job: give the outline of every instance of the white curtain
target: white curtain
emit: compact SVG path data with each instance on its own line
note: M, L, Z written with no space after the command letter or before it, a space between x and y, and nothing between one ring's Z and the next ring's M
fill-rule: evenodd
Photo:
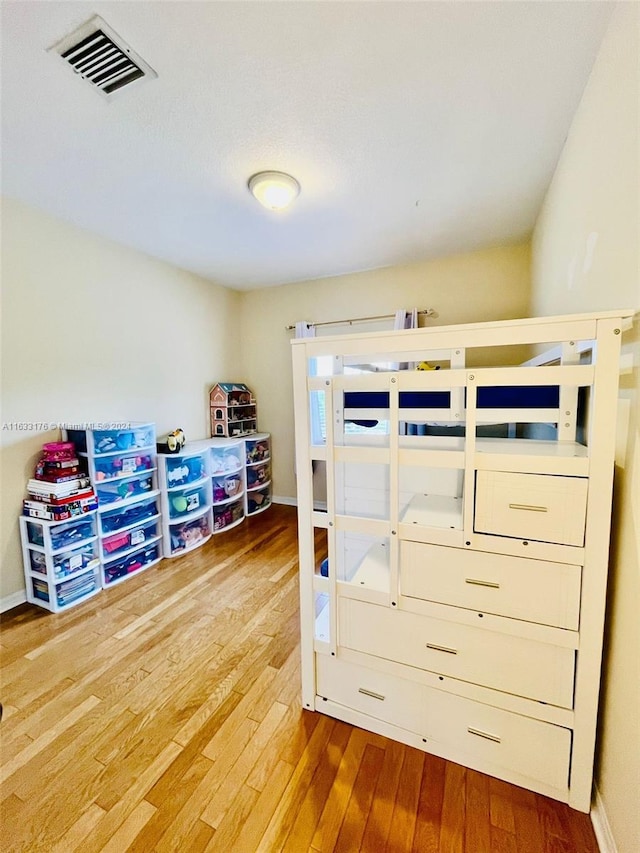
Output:
M311 396L311 430L314 441L321 442L321 423L324 413L320 411L321 395L314 393ZM316 329L314 325L306 321L299 321L295 323L295 338L315 338L316 334ZM314 460L312 463L312 475L314 487L314 506L316 501L316 497L317 485L315 477L316 467L318 463ZM309 375L315 376L317 374L316 359L312 357L309 364ZM294 459L294 475L297 476L296 464ZM323 499L326 507L326 492ZM322 404L325 400L322 396Z
M299 321L295 323L295 338L311 338L315 337L316 333L315 326L311 324L306 321Z
M394 330L398 330L413 329L418 327L418 312L417 308L407 310L405 309L398 309L395 314L394 325ZM406 362L404 363L391 363L391 369L400 370L415 369L415 362Z
M418 327L418 312L417 308L407 310L405 309L398 309L395 314L394 326L394 330L412 329Z

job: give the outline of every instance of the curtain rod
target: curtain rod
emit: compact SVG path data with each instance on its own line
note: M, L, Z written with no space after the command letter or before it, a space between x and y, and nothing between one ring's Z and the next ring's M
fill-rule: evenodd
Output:
M389 319L395 317L395 313L391 314L387 314L365 317L360 317L349 319L330 321L326 321L315 323L308 323L307 328L323 326L351 324L361 322L374 321L384 319ZM417 311L418 315L432 316L435 312L433 308L429 308L427 309L421 309ZM285 326L285 330L290 331L296 329L296 324Z

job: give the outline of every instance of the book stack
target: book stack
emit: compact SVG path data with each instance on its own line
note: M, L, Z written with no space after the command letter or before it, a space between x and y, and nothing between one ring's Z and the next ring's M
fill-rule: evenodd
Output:
M73 444L69 442L54 442L43 445L43 456L37 463L34 477L28 481L27 489L30 496L22 502L25 516L53 521L62 521L97 508L97 498L87 475L81 471L80 464Z

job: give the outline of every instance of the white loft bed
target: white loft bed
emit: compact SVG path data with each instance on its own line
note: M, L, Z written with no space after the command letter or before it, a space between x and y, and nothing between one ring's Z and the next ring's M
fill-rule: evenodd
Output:
M614 312L296 340L292 341L299 518L303 705L588 810L590 801L604 613L612 483L615 415L621 332L631 323L632 311ZM327 512L313 510L313 470L317 461L326 462ZM327 530L328 574L323 577L314 550L314 530L318 527ZM321 441L312 420L313 409L325 412L326 433ZM511 353L525 346L536 355L510 363ZM411 366L424 360L440 369L416 370ZM332 365L330 375L315 374L319 363ZM486 367L487 353L496 359Z

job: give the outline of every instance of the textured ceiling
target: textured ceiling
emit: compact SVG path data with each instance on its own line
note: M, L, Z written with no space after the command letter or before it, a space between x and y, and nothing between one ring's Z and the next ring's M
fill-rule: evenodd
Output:
M520 2L44 2L2 2L2 192L97 233L236 289L247 289L408 262L523 239L530 233L611 14L612 3ZM46 49L97 12L156 70L159 76L107 102ZM248 194L247 177L262 169L286 170L298 178L303 190L295 205L283 214L268 213Z

